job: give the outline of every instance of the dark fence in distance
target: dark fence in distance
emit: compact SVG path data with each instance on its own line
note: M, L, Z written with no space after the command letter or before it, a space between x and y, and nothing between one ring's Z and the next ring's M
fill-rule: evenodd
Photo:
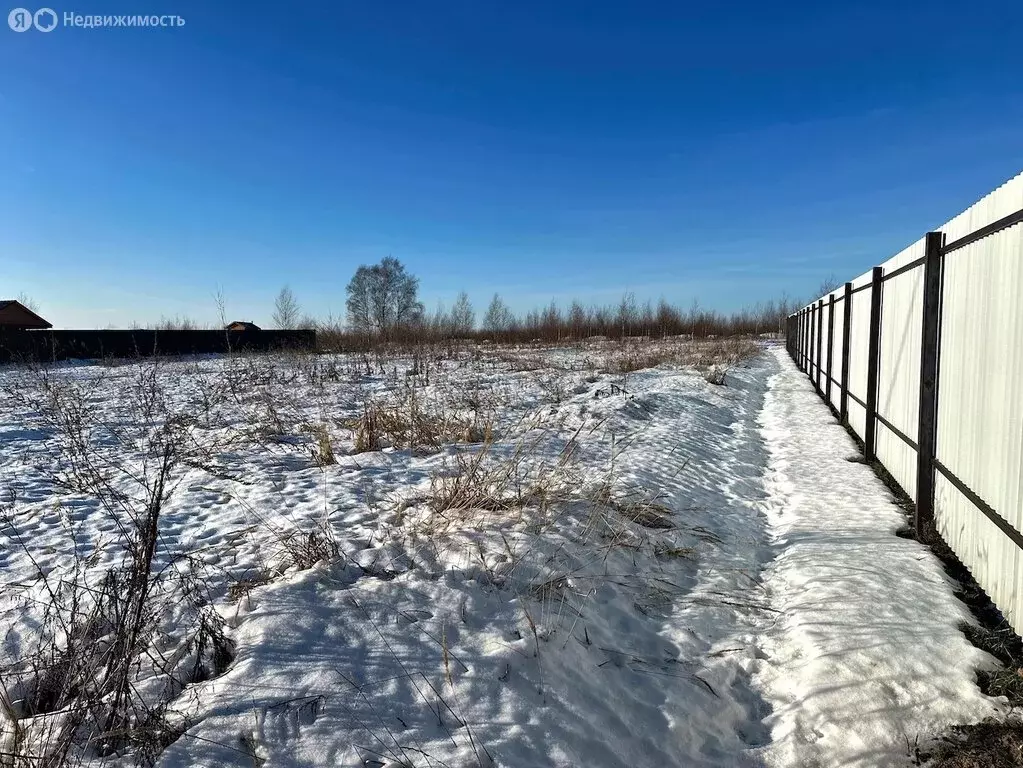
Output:
M16 331L0 329L0 362L35 361L56 361L72 359L136 358L163 354L168 356L236 352L266 352L284 349L313 350L316 345L316 332L312 330L246 331L201 330L72 330Z

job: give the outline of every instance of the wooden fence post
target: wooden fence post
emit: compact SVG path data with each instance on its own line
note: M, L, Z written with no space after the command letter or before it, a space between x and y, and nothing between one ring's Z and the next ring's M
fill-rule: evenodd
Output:
M849 367L852 309L852 283L848 281L845 285L843 313L842 365L840 407L840 420L843 425L847 425L848 421Z
M940 339L940 302L942 282L942 251L945 236L939 232L928 232L925 241L921 364L920 373L917 472L915 529L918 539L922 536L925 522L933 520L934 468L936 445L937 409L937 382Z
M868 369L866 401L866 419L864 441L864 458L869 463L876 458L877 393L879 372L880 342L883 278L883 268L878 266L872 269L871 302L869 325Z
M830 409L832 406L831 400L834 354L834 326L835 304L834 292L831 292L829 299L828 323L827 332L827 376L825 382L825 399Z

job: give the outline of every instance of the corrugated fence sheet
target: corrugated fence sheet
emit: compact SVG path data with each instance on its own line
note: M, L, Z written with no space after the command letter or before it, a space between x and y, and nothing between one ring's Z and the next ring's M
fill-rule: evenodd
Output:
M840 408L841 400L841 390L840 385L842 378L842 343L844 323L844 291L835 291L831 295L834 299L833 324L833 331L831 335L832 361L832 366L830 394L830 402L835 409Z
M905 437L916 443L918 435L923 282L924 268L920 265L884 281L882 291L882 308L880 337L877 411L880 417L877 429L876 455L905 492L915 501L916 486L917 454L915 446L907 443ZM891 274L925 255L923 238L882 265L885 274Z
M848 382L850 396L848 400L848 423L855 433L862 441L865 435L866 413L863 404L867 396L868 353L869 347L869 321L871 297L869 290L858 290L870 284L871 276L869 272L852 281L852 310L850 322L849 349L849 360L850 372Z
M1017 224L946 255L944 262L942 320L938 388L937 460L1016 531L1023 531L1023 394L1023 225ZM939 471L935 489L935 519L938 530L1018 632L1023 624L1023 577L1020 547ZM1023 174L941 228L949 243L1023 208Z
M933 511L936 528L1018 632L1023 630L1023 376L1023 223L1014 223L1023 209L1023 177L1022 173L937 230L945 236L941 259L941 297L939 313L935 465ZM867 447L910 497L916 500L924 310L924 237L882 264L881 307L876 359L877 383L874 445ZM868 379L870 374L872 275L869 271L851 281L851 315L848 332L844 322L845 286L824 297L821 352L818 360L818 301L794 315L792 351L836 413L841 407L843 345L848 345L847 425L863 440L868 434ZM831 295L835 297L832 334L828 334ZM956 243L966 237L977 237L967 244Z

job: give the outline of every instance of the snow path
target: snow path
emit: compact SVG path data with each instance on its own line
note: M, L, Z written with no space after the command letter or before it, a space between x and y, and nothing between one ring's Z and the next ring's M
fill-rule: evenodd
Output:
M956 624L971 620L966 607L953 596L952 585L936 558L919 543L894 535L906 520L886 488L866 464L854 462L855 446L781 348L773 349L782 370L771 378L761 422L771 462L765 481L769 496L766 507L777 554L764 576L772 604L782 618L765 632L761 645L766 657L755 677L775 709L770 718L772 744L761 752L771 766L908 766L911 747L955 723L972 722L997 713L997 702L982 695L975 683L975 670L993 661L967 641Z

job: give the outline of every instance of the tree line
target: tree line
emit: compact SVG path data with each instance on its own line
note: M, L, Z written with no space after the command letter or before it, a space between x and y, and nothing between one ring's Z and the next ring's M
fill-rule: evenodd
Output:
M398 260L389 256L377 264L359 266L348 285L345 320L331 318L319 321L301 315L299 304L290 288L285 286L278 295L272 319L278 328L312 327L346 345L376 341L420 342L457 338L511 342L578 340L597 336L610 338L641 337L748 335L783 332L785 318L800 305L784 296L730 314L700 307L697 301L685 310L662 300L639 302L632 293L625 293L615 305L596 306L574 301L562 308L556 301L518 316L496 292L480 317L465 291L459 294L450 310L440 306L429 314L418 296L419 280Z
M418 298L419 280L398 260L389 256L377 264L359 266L346 288L346 316L317 318L304 312L291 286L284 286L276 297L271 319L277 329L315 329L323 336L347 345L372 343L376 341L426 341L460 338L514 342L571 340L599 336L616 339L636 336L658 338L682 335L696 336L749 335L784 332L785 318L804 304L785 295L728 314L701 307L696 300L685 310L662 299L657 302L640 302L629 291L614 305L595 306L573 301L563 308L555 301L517 316L497 292L480 316L466 292L460 292L450 310L440 305L430 314ZM159 330L197 330L225 326L227 321L223 290L214 293L221 324L203 325L186 317L162 318L151 326ZM826 295L839 284L831 276L819 286L816 295ZM35 312L39 305L24 293L18 299Z

